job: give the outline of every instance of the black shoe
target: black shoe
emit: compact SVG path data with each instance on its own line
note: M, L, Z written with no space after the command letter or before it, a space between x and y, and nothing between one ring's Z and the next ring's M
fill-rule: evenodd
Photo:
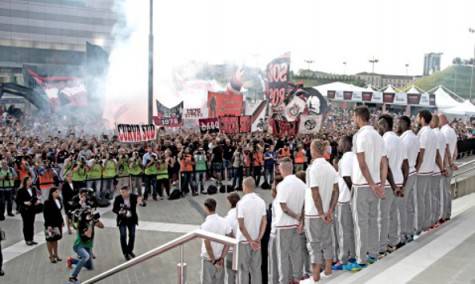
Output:
M10 211L7 215L11 217L12 217L16 216L11 212Z
M5 220L5 216L0 216L0 221L4 221Z
M4 276L5 274L3 270L0 270L0 276Z
M155 201L158 201L157 197L153 197L154 202Z
M135 258L137 256L132 252L130 252L129 255L131 258Z
M197 196L199 194L195 192L194 193L193 191L192 196Z
M124 256L126 260L127 261L128 261L132 258L127 254L124 255Z

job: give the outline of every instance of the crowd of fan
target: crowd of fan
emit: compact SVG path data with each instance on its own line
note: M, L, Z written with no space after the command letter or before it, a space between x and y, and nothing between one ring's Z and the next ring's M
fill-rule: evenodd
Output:
M5 219L5 212L10 216L14 215L14 201L18 191L27 176L31 185L37 188L40 200L45 202L51 195L49 191L63 183L71 184L73 193L63 197L63 204L68 204L81 188L91 188L95 193L97 199L104 201L111 200L118 189L127 184L133 192L144 198L141 206L145 206L150 195L154 200L164 199L165 193L170 200L189 194L208 193L210 183L220 190L227 183L227 191L242 190L244 177L252 176L257 187L270 189L274 181L278 161L282 159L290 159L294 165L295 172L305 169L312 160L310 146L313 140L317 138L324 142L322 157L331 163L339 159L338 147L341 138L355 133L356 128L352 122L353 110L332 110L328 114L320 132L314 135L298 135L294 137L277 137L264 133L248 133L232 135L218 134L203 134L188 132L169 134L160 134L155 141L130 144L121 143L110 133L106 134L91 121L78 123L58 116L25 117L18 119L6 113L2 114L2 125L0 129L1 188L0 193L0 221ZM460 120L451 123L460 138L467 138L468 129ZM370 124L376 125L382 111L371 111ZM29 244L34 243L25 234L25 239ZM68 232L72 232L68 221Z

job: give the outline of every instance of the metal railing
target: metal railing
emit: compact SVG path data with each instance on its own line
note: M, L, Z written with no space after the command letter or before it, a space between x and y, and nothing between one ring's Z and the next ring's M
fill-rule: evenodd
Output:
M117 266L81 283L88 284L97 283L116 274L164 253L175 248L180 247L180 262L178 265L178 284L185 284L186 275L184 257L184 244L198 238L217 242L226 245L233 246L233 253L232 270L238 270L238 262L239 248L237 239L208 232L201 230L195 230L147 252L137 257Z

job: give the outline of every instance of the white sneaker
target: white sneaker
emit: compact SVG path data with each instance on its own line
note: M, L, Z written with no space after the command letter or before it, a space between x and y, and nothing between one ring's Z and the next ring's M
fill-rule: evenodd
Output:
M326 279L331 277L334 275L332 273L328 275L324 273L326 272L324 271L322 271L320 275L320 276L322 279Z
M303 280L300 281L299 284L314 284L319 282L313 280L313 277L310 277L310 278Z

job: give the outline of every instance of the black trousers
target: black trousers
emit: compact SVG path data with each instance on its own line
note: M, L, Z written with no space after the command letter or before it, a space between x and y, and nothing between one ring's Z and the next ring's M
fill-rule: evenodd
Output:
M25 241L33 241L34 231L35 213L32 211L25 211L27 212L22 212L21 215L23 223L23 233Z
M0 216L4 216L5 214L5 209L7 209L7 213L12 214L13 210L13 189L0 189Z
M158 194L161 198L163 195L163 191L165 188L165 191L168 197L170 194L170 182L168 178L164 179L160 179L156 181L157 185L157 188Z
M144 200L147 200L150 193L151 191L152 195L152 196L155 200L157 197L157 184L156 175L145 175L144 177L145 189L144 196Z
M134 248L135 236L136 226L134 223L130 222L123 222L119 224L120 240L122 252L125 255L132 253L133 253ZM128 232L128 242L127 239L127 230Z

